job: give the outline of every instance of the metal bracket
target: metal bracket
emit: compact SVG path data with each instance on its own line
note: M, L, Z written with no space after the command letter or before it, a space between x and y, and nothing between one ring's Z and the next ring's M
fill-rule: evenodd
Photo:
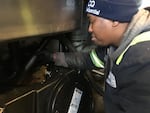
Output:
M4 109L5 108L0 108L0 113L3 113Z

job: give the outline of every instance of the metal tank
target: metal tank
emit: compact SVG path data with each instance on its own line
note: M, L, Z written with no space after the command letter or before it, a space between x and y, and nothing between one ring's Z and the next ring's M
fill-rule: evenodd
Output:
M20 39L26 37L30 37L55 33L71 31L80 27L81 20L82 6L82 0L1 0L0 3L0 41L5 41L15 39Z
M57 51L75 51L77 50L71 42L84 41L83 35L79 34L75 30L80 31L84 26L80 26L87 22L83 16L83 7L85 0L1 0L0 4L0 63L1 61L0 68L0 113L56 113L91 113L95 112L95 106L99 108L99 104L95 104L97 99L93 95L93 91L92 86L89 80L85 77L85 73L78 70L75 70L58 67L55 67L52 62L43 65L43 62L37 62L36 52L41 52L48 49L50 52Z
M60 44L64 48L68 47L69 52L74 49L70 42L64 38L72 37L66 34L73 31L81 26L82 13L83 9L83 0L4 0L0 2L0 55L1 53L0 60L1 61L0 68L1 77L0 84L0 113L66 113L91 113L93 109L93 104L91 88L85 78L78 73L78 70L67 69L59 67L55 67L51 61L49 64L43 64L43 59L40 65L40 61L37 62L37 58L36 53L41 52L47 49L50 51L54 51L54 47L55 48L60 51ZM61 51L65 51L62 48ZM50 39L54 39L53 41ZM49 45L53 45L52 47Z

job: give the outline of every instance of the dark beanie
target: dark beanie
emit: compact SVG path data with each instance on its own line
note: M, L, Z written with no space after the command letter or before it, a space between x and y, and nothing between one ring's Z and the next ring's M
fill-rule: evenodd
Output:
M135 13L137 13L138 10L140 5L141 5L141 0L89 0L86 8L86 12L97 16L112 20L122 22L130 22Z

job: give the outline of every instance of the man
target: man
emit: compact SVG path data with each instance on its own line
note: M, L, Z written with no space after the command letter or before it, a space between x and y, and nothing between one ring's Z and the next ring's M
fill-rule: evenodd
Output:
M99 47L95 49L88 53L78 53L80 52L72 53L56 53L53 55L53 59L56 65L60 65L62 66L75 68L86 69L101 68L105 68L106 72L106 85L105 90L104 101L105 109L106 113L150 113L150 52L150 11L143 9L138 10L142 0L89 0L86 10L88 16L90 21L89 32L91 33L92 39ZM108 47L107 52L103 51L103 47Z

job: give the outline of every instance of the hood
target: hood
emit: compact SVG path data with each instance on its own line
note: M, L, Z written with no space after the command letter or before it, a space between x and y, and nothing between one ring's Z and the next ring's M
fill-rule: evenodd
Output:
M150 31L150 11L143 9L141 9L133 18L130 23L127 30L126 31L123 36L123 39L119 47L112 53L110 57L113 61L117 59L117 58L125 49L130 43L134 38L135 37L139 34L145 31Z

